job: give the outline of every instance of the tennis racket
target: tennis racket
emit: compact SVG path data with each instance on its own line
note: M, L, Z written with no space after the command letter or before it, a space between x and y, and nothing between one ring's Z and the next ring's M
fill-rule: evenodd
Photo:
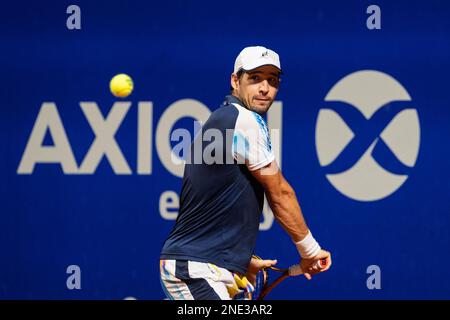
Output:
M300 265L296 264L288 268L284 269L275 267L263 268L257 278L257 283L256 287L257 289L254 296L258 300L262 300L279 284L288 277L300 275L304 273ZM269 274L268 269L282 274L277 278L269 285ZM317 261L314 266L317 266L318 269L324 269L327 265L327 259L323 259ZM253 257L260 259L259 257L255 256ZM258 295L258 291L260 292Z

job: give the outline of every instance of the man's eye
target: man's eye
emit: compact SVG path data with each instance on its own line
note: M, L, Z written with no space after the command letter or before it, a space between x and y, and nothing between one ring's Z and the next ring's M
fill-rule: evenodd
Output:
M250 79L253 80L258 80L259 78L259 76L255 75L253 76L251 76Z

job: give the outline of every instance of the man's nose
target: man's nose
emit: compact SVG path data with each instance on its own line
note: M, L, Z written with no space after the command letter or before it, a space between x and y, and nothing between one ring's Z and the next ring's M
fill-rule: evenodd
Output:
M267 94L269 91L269 85L267 80L264 80L260 82L260 92Z

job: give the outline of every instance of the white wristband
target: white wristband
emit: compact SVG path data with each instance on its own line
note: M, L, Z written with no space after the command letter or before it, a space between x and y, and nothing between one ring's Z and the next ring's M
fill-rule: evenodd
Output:
M308 231L308 233L306 237L300 241L295 243L296 246L299 253L302 258L309 259L314 257L320 252L321 248L317 241L314 239L310 231Z

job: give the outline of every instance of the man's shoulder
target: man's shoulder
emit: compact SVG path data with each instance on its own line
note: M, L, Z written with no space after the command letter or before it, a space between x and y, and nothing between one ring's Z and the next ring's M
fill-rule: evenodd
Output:
M227 96L224 102L217 109L213 111L208 121L212 124L216 124L217 121L224 122L232 122L237 128L242 129L257 129L265 125L265 120L257 113L248 109L242 105L239 100L232 96Z
M211 116L216 117L230 117L228 116L236 117L239 113L238 109L232 104L222 104L215 110L211 113Z
M230 128L234 128L236 122L239 115L239 111L237 110L235 106L228 104L222 104L220 107L213 111L206 122L202 127L207 129L212 128L221 129Z
M239 113L237 122L236 126L240 128L241 129L252 129L257 130L261 128L262 126L266 126L265 121L259 114L241 106L236 106L237 109Z

